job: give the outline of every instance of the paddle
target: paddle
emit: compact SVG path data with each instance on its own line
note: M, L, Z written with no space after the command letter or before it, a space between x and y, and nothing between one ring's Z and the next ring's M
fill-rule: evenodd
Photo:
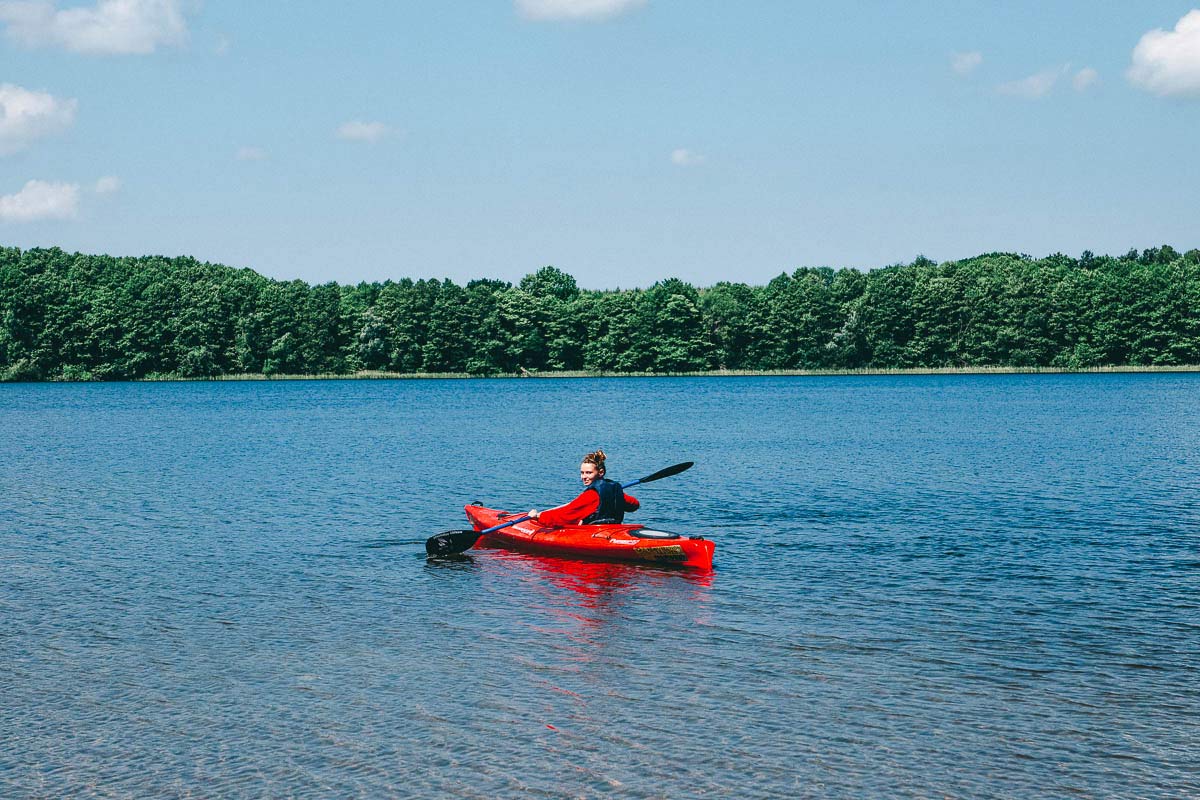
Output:
M483 536L530 519L529 515L523 515L480 531L468 530L456 530L442 532L428 539L426 543L427 556L447 556L461 553L471 548ZM639 484L651 482L678 474L692 467L695 462L684 462L661 470L652 474L622 485L623 490Z

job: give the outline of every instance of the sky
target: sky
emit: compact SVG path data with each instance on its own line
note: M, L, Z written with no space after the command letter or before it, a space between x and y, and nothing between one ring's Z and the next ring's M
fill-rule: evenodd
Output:
M634 288L675 276L702 287L724 280L758 284L802 266L876 268L925 256L939 262L991 252L1114 254L1168 243L1182 252L1200 244L1200 0L1126 3L952 0L834 4L801 0L407 0L403 2L246 2L242 0L0 0L0 245L123 255L182 255L311 283L433 278L518 280L552 264L592 289Z

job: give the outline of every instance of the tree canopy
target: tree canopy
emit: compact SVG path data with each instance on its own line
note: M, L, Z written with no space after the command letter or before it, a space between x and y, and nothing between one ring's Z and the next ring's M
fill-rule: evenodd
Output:
M516 284L481 278L461 287L449 280L409 280L343 285L271 280L249 269L235 269L182 257L119 258L43 249L0 248L0 380L114 380L153 377L205 377L235 374L348 374L363 370L487 375L528 371L585 370L596 372L671 373L711 370L779 370L989 366L1082 368L1110 365L1200 365L1200 250L1180 252L1167 245L1113 257L1084 252L1079 258L995 253L938 264L926 258L870 271L803 267L760 286L724 281L703 289L672 278L642 290L582 291L572 276L548 265Z

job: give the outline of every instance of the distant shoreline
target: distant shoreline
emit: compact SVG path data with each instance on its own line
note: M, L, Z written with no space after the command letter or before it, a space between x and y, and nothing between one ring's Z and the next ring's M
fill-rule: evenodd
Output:
M450 281L424 280L347 285L273 281L255 273L182 257L117 259L45 249L0 249L0 381L29 382L195 378L250 379L390 379L495 376L563 377L812 375L993 374L1118 370L1103 365L1200 364L1200 249L1181 254L1167 245L1117 257L1028 256L998 252L940 265L924 258L871 271L802 267L760 286L724 281L703 289L671 277L643 290L580 290L573 277L550 265L524 277L519 285L483 278L462 287Z
M1053 367L958 367L936 368L895 368L840 370L722 370L674 373L563 371L531 373L506 373L490 375L474 375L467 373L402 373L375 371L363 371L346 374L283 375L241 374L206 377L184 377L156 376L141 378L132 382L272 381L321 380L437 380L460 379L585 379L589 378L758 377L787 376L805 377L965 375L1055 374L1156 373L1200 373L1200 365L1172 365L1168 366L1113 366L1072 369Z

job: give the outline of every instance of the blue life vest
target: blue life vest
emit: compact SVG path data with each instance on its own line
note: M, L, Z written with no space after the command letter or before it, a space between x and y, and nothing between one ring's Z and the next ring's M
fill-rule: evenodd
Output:
M593 482L588 488L596 491L599 496L599 505L596 511L583 520L583 524L589 524L601 520L607 521L612 520L619 524L623 521L625 510L624 494L621 485L609 479L601 478Z

